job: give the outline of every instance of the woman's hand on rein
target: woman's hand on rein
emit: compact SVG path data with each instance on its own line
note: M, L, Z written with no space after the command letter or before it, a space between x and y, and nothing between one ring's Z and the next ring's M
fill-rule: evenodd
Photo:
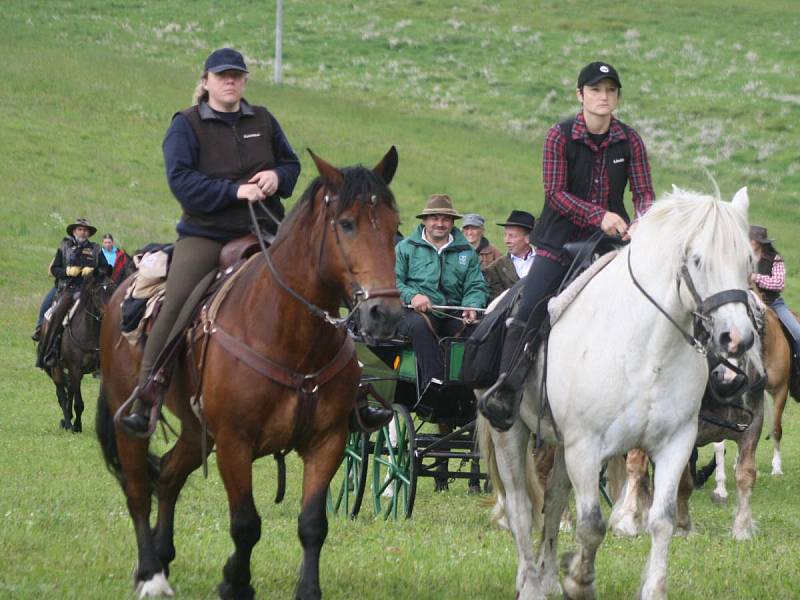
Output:
M248 181L248 183L255 184L267 196L273 196L277 191L279 183L279 178L277 174L274 170L264 170L266 171L261 171L252 176Z
M254 202L263 200L268 196L255 184L248 183L246 184L241 184L237 191L237 198L243 200Z

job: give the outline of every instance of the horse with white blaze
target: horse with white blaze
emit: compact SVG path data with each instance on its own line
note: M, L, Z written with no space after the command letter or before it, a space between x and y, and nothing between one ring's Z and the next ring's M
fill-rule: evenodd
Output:
M706 354L737 357L752 345L756 334L748 313L746 292L753 259L748 236L748 198L746 189L739 190L730 203L710 196L675 188L642 216L629 244L593 278L553 324L548 340L538 350L533 368L526 381L519 418L507 432L499 433L481 418L482 450L498 489L504 489L508 522L518 550L516 589L519 600L540 599L563 592L567 598L595 597L595 556L606 530L599 504L599 474L606 459L636 447L646 450L656 464L653 502L647 525L653 541L639 596L648 600L666 597L668 548L674 528L678 482L691 453L697 432L698 412L708 377ZM538 557L535 561L531 540L532 500L526 488L525 453L530 433L540 433L542 443L558 445L544 500L544 525ZM568 559L568 571L562 585L558 581L557 540L561 516L572 486L576 492L578 551Z

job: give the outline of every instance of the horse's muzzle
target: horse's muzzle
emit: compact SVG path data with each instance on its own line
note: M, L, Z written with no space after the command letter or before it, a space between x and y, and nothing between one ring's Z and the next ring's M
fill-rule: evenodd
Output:
M358 309L359 328L362 334L378 340L391 338L395 331L403 315L402 306L398 298L371 298L363 303Z

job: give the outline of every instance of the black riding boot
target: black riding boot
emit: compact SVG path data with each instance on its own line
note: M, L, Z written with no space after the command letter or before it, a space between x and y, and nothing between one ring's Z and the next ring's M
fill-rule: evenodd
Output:
M154 428L151 421L158 416L158 407L162 404L166 386L162 376L149 377L145 384L134 389L129 402L133 397L133 403L129 414L119 418L119 425L128 433L138 437L148 437Z
M375 430L387 424L393 416L393 411L380 407L374 407L367 404L357 406L360 420L368 430Z
M517 417L522 387L529 370L531 363L527 353L523 351L523 340L526 327L523 321L516 319L510 319L507 323L507 331L503 347L500 366L500 374L496 383L486 391L479 401L478 408L482 415L487 418L492 426L499 431L506 431L511 428Z

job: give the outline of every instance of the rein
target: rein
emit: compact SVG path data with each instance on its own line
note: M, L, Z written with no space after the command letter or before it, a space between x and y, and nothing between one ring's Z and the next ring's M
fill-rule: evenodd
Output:
M332 317L330 313L308 300L287 284L275 266L261 236L257 236L261 252L265 259L270 272L281 288L306 307L309 312L337 328L345 327L353 317L362 303L372 298L387 297L399 297L401 292L396 288L388 288L373 290L365 290L359 286L353 295L347 315L338 318ZM336 239L337 246L349 273L353 275L351 267L346 255L342 249L335 220L331 218L331 223ZM256 232L259 230L256 216L252 204L248 203L251 220ZM274 220L279 223L272 213L262 206L269 216ZM330 198L326 193L325 200L326 210L330 203ZM374 219L372 220L373 228L375 225ZM324 244L324 236L321 244Z
M729 303L743 303L749 309L747 292L743 290L733 289L718 292L703 300L696 289L685 262L682 265L677 281L678 287L683 279L697 307L692 311L694 326L694 333L690 334L674 319L659 304L642 286L636 278L632 270L631 261L632 246L629 246L627 260L628 271L634 285L643 295L678 331L687 343L703 356L708 356L710 352L708 347L710 334L706 324L711 320L710 313L717 308ZM729 368L738 373L744 373L735 365L715 352L711 356L719 363L725 364Z
M78 348L80 350L85 353L98 353L100 349L99 345L90 347L85 346L75 335L72 325L74 319L70 319L67 324L66 328L69 334L71 339ZM81 310L90 318L100 323L102 319L103 313L99 309L97 315L90 310L88 303L81 303ZM93 289L87 293L90 297L93 305L96 308L102 305L98 300L98 296L97 289ZM96 287L105 289L110 284L106 283ZM80 297L77 302L81 302Z

